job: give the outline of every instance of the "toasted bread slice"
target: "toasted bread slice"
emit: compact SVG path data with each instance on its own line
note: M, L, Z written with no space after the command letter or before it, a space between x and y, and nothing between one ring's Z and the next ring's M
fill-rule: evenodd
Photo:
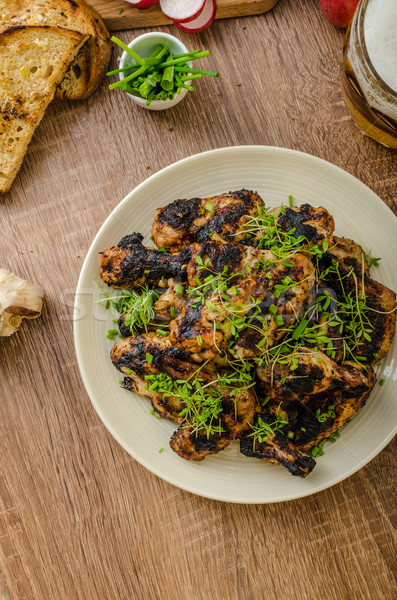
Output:
M107 69L111 52L111 43L109 34L99 14L83 0L0 0L0 29L18 25L45 25L65 27L91 36L89 42L83 47L68 71L57 92L57 97L72 99L85 99L96 90Z
M40 122L49 103L52 99L70 64L74 60L83 44L87 42L89 36L69 29L45 26L21 26L8 29L0 34L0 71L2 75L0 89L0 193L7 193L19 169L26 151L35 129Z

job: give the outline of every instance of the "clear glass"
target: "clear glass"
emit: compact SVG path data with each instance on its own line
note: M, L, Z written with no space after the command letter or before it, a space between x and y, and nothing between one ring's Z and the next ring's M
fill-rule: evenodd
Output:
M357 9L346 35L343 51L341 69L341 77L342 89L345 102L356 124L365 135L390 148L397 149L397 90L393 90L380 76L372 63L367 47L364 31L364 27L367 10L373 0L362 0ZM373 9L368 18L374 18ZM384 43L381 35L378 43ZM397 0L393 0L397 4Z

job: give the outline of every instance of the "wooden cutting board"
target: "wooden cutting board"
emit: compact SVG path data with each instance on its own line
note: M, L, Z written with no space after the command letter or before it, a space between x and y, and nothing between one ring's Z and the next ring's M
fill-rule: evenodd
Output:
M138 28L172 24L164 15L157 4L150 9L142 10L134 8L124 0L88 0L89 4L92 5L103 18L108 29L111 31L134 28ZM255 15L264 13L271 9L279 0L217 0L217 19L250 15Z

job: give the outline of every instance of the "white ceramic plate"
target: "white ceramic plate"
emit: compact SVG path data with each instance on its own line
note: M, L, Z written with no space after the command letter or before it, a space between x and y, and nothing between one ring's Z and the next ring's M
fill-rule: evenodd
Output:
M110 362L109 355L113 342L106 338L107 329L114 327L110 312L94 302L103 297L94 279L99 280L99 251L115 244L125 235L133 231L144 233L148 242L154 210L176 199L197 196L209 196L244 187L258 191L267 205L277 206L288 201L288 195L292 194L296 204L305 202L327 208L335 218L337 234L353 238L382 259L379 268L373 270L373 276L393 289L397 289L395 266L397 229L394 215L375 193L348 173L318 158L288 149L256 146L243 146L215 150L192 156L176 163L156 173L133 190L111 213L94 240L84 263L76 291L74 332L77 357L83 380L94 407L108 430L129 454L146 468L170 483L196 494L223 501L245 503L269 503L299 498L322 490L344 479L367 464L394 436L397 420L397 372L395 368L396 342L379 370L379 376L387 380L384 386L376 385L366 405L343 430L337 443L325 443L325 455L318 458L314 471L305 479L292 477L286 469L243 456L239 452L238 442L233 442L227 449L198 463L183 460L170 449L168 443L175 426L170 422L150 415L150 401L119 388L120 375Z

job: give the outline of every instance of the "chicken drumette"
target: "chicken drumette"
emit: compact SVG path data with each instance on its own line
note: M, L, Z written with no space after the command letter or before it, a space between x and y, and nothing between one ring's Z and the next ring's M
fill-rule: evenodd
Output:
M172 252L178 251L187 245L196 242L205 242L216 233L228 241L236 241L245 237L244 225L248 218L258 214L258 207L263 205L263 201L257 193L243 189L207 198L178 199L164 207L157 210L154 216L154 224L152 230L152 237L158 248L163 247Z
M257 405L252 388L223 386L221 380L231 374L226 370L221 372L222 377L218 379L216 365L207 364L203 369L191 362L189 354L173 346L168 338L153 333L149 333L134 337L125 338L114 345L111 352L111 359L114 365L127 376L124 380L124 387L139 394L150 397L154 408L159 414L176 422L180 425L170 441L172 449L182 457L191 460L202 460L206 455L215 453L227 446L231 440L241 437L253 421ZM196 393L200 406L194 410L201 412L202 418L195 419L195 415L189 412L189 406ZM203 388L208 390L208 403L202 393ZM190 388L180 388L183 381L190 384ZM208 413L207 421L203 417Z

